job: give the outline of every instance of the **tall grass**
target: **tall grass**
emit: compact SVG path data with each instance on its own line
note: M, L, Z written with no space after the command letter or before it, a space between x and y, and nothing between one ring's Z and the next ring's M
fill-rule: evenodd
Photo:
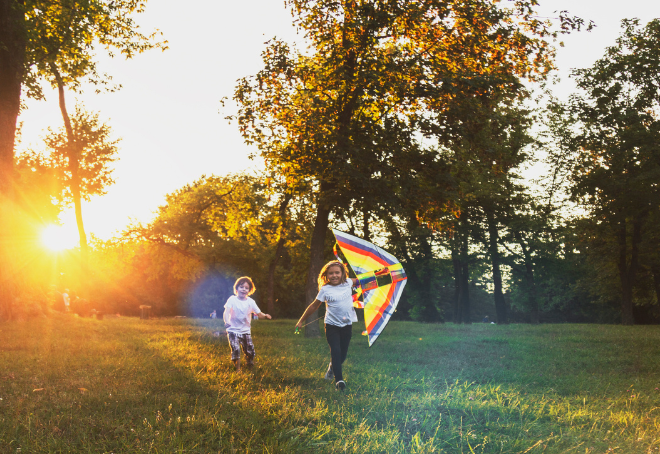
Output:
M393 322L370 350L356 327L345 369L348 390L341 394L322 378L330 356L324 339L307 339L293 334L293 321L255 321L253 332L258 358L254 371L234 372L225 338L213 336L217 321L112 319L101 321L59 316L47 319L0 324L0 452L98 452L208 453L223 452L418 453L658 453L660 440L660 326L633 327L590 325L483 325L461 326Z

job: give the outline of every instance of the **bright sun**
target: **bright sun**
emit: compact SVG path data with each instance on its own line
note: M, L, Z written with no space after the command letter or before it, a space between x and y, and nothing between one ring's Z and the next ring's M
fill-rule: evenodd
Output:
M42 230L41 239L43 244L49 249L53 251L59 251L76 247L78 244L78 235L74 230L66 226L50 225Z

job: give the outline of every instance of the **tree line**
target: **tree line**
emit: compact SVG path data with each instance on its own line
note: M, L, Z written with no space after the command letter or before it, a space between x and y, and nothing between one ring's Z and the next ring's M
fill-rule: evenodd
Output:
M402 261L410 280L396 316L413 320L471 323L487 315L495 322L583 321L633 323L659 322L660 262L657 251L659 159L658 85L660 21L624 20L620 37L592 67L573 71L580 91L561 103L547 94L540 105L533 98L554 68L554 46L561 35L592 26L562 11L554 22L538 19L534 1L522 0L505 5L490 1L290 1L286 2L306 40L305 50L273 38L263 52L263 69L238 81L233 96L223 102L236 105L236 114L228 116L266 165L262 173L203 177L168 195L153 223L131 226L119 237L107 242L96 241L87 253L81 238L81 258L60 261L65 273L99 309L129 313L140 304L150 304L163 314L206 315L229 295L234 277L247 274L255 277L260 303L277 316L295 316L316 295L315 277L331 254L330 224L385 247ZM65 119L65 130L48 144L49 154L12 155L13 172L28 176L12 185L25 195L40 185L27 183L34 173L52 174L52 190L75 203L75 158L88 149ZM93 32L98 43L111 43L128 54L165 45L150 35L102 37L107 27ZM39 73L62 91L63 87L50 64L40 67L24 56L22 84L32 86ZM38 286L36 281L9 289L7 276L21 275L18 264L12 274L3 273L4 298ZM114 155L116 143L106 139L88 156L101 160ZM28 206L3 189L14 210ZM70 73L70 88L91 73ZM109 8L137 7L137 3L98 3ZM526 175L532 167L544 169L534 182ZM63 53L61 68L76 62ZM107 175L98 185L99 191L111 181ZM13 246L3 246L3 262ZM113 20L120 21L130 16L117 14ZM43 201L50 190L40 189ZM3 220L5 233L13 229Z

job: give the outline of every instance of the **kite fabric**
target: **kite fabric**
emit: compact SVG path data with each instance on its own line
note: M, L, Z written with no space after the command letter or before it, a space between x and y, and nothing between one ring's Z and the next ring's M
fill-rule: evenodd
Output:
M333 229L332 230L336 240L335 255L340 259L337 247L342 251L348 265L355 275L358 281L357 293L353 295L355 306L364 309L366 332L370 346L374 343L388 322L395 310L406 282L407 277L401 263L393 256L384 250L369 242L349 234Z

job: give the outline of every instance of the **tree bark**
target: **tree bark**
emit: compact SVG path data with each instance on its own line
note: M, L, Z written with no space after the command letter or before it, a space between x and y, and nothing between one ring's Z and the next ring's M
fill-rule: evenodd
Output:
M50 66L58 84L59 105L67 136L67 143L68 167L71 174L70 188L74 204L74 208L79 236L81 255L81 265L84 274L87 270L89 253L87 239L83 223L82 212L79 169L80 165L80 149L73 130L66 106L65 99L64 84L60 74L56 66L52 63Z
M487 217L489 236L489 242L488 247L491 258L492 271L492 275L494 286L494 298L496 314L496 322L499 324L508 324L507 309L506 304L502 290L502 279L500 265L500 257L498 244L499 242L499 235L497 227L497 222L492 213L488 213Z
M458 294L456 300L456 304L454 318L455 323L471 324L471 307L469 293L469 235L467 231L467 225L468 219L465 212L461 212L459 219L457 230L458 242L458 250L456 256L457 261L454 263L455 277L457 280Z
M453 317L452 319L455 324L460 324L462 320L462 307L460 298L461 294L460 289L461 283L461 265L459 256L459 252L456 248L452 248L452 259L454 279L454 292Z
M654 287L656 296L656 302L659 306L660 304L660 265L654 264L651 268L651 270L653 278Z
M274 293L275 271L284 249L284 245L286 241L286 227L287 225L286 210L292 197L290 193L286 192L280 204L279 209L280 225L278 229L278 240L274 256L269 265L267 296L267 310L270 315L274 312Z
M317 210L311 242L310 249L310 262L307 279L305 293L308 305L312 302L318 293L318 276L323 266L323 253L326 233L328 228L331 208L326 201L326 194L329 188L327 183L321 182L317 205ZM320 337L319 322L311 322L318 317L318 310L309 316L308 321L309 324L305 326L305 337Z
M531 309L532 313L532 317L531 322L534 324L540 324L540 310L535 283L533 263L530 250L527 246L520 233L516 231L515 236L523 251L525 270L525 283L528 305Z
M371 241L370 236L370 214L369 210L365 207L362 211L363 217L363 239L367 241Z
M14 149L18 115L20 109L21 87L25 71L25 59L27 39L23 1L11 0L0 0L0 194L13 199L14 161Z
M10 319L14 296L13 287L15 280L12 271L15 260L11 252L12 238L15 234L6 220L15 218L14 193L14 154L17 120L20 109L21 87L25 71L25 59L27 39L24 10L24 2L20 0L0 0L0 213L4 219L0 219L0 237L5 238L0 243L0 319Z
M471 324L471 304L469 294L469 264L467 259L463 259L459 269L461 269L459 285L459 304L461 308L461 323L467 324ZM461 254L463 256L463 250Z
M630 261L628 264L627 229L627 220L623 219L618 227L618 243L619 255L618 266L622 292L621 299L621 310L622 324L627 325L634 325L633 304L633 291L636 275L639 265L639 252L638 248L641 241L641 233L642 219L638 216L633 218L632 223L632 232L630 252L631 254Z

